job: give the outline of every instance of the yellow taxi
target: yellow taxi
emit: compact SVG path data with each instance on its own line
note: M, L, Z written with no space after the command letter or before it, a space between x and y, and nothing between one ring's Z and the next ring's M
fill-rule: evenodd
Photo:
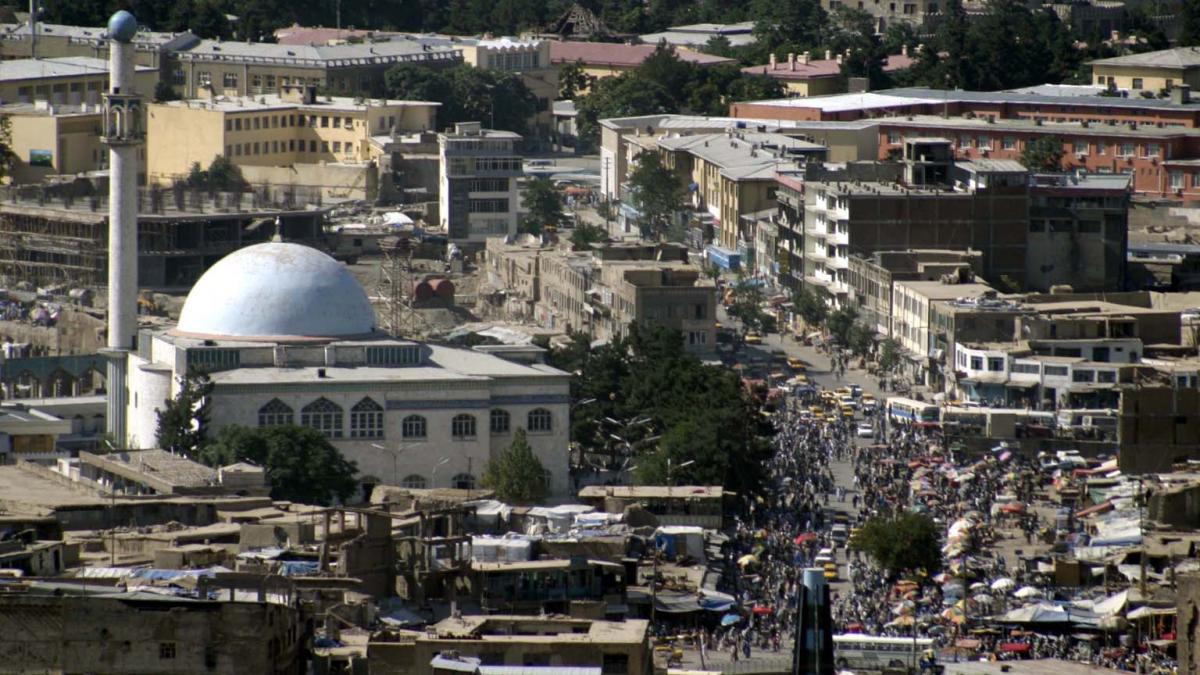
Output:
M837 581L839 573L837 565L834 563L826 563L824 566L824 576L827 581Z
M796 357L789 357L787 360L788 367L794 371L801 372L806 371L806 364L800 359Z
M846 396L853 396L851 389L848 387L841 387L835 390L835 394L839 397Z
M855 412L853 408L848 406L841 406L841 412L843 419L853 419L855 415Z
M809 407L809 412L815 415L823 414L823 407L818 405L814 405Z
M755 331L751 331L745 335L745 343L752 345L759 345L763 343L763 338L761 334Z

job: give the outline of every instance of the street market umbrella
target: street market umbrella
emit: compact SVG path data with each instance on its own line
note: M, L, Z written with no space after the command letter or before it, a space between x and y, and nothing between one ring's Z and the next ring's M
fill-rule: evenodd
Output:
M965 623L966 619L965 613L958 607L951 607L942 611L940 616L944 619L957 624Z
M741 621L742 617L738 614L734 613L728 613L722 617L720 622L722 626L730 626L736 624Z
M742 567L745 567L751 564L759 562L755 555L751 554L746 554L737 560L737 564Z
M991 583L991 590L999 592L1004 592L1010 590L1016 586L1016 583L1012 578L1002 577L995 580Z
M799 535L793 540L796 545L801 545L807 542L814 541L818 539L818 534L811 532L807 532Z
M903 615L885 624L886 627L899 627L912 626L915 624L916 620L912 615Z
M972 599L975 603L983 605L989 605L994 602L994 598L992 596L985 594L978 594L972 597Z
M969 585L969 590L974 591L978 591L983 590L988 588L988 584L981 582L975 582Z
M1010 502L1001 506L1000 510L1005 513L1014 514L1020 514L1025 512L1026 508L1023 502Z
M752 610L753 613L757 615L768 615L774 612L774 610L772 607L761 605L755 605Z
M1043 593L1038 589L1031 586L1025 586L1013 593L1014 597L1021 599L1028 599L1038 597L1042 597Z

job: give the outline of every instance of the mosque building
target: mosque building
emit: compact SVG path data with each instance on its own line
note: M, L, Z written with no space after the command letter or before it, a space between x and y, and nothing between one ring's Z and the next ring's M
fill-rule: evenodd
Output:
M143 329L127 359L126 427L128 447L153 447L158 408L179 391L181 378L193 367L206 371L212 380L210 432L230 423L252 427L297 424L320 430L345 456L357 463L364 488L381 483L418 487L474 487L487 462L511 443L515 430L525 428L533 450L549 474L551 496L565 496L568 491L569 374L541 363L504 358L477 350L453 348L393 338L375 329L375 314L362 287L342 264L314 248L292 243L270 242L243 248L218 261L198 280L186 300L177 326L164 329Z

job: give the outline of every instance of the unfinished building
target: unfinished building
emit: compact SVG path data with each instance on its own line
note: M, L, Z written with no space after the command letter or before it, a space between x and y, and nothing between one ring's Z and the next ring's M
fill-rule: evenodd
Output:
M210 192L179 185L167 188L153 187L138 190L138 278L140 287L167 290L189 288L207 268L225 255L244 246L269 240L277 231L284 239L321 247L323 243L322 225L329 211L318 199L309 204L306 194L286 186L278 188L259 187L247 192ZM0 278L10 285L26 282L40 286L62 285L84 287L104 286L107 276L108 200L106 187L78 180L72 184L0 188Z

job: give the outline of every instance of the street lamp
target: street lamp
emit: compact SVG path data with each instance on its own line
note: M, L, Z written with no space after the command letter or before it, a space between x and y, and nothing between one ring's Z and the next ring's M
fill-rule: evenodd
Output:
M372 447L392 454L393 466L393 484L398 487L399 486L398 467L398 459L402 450L413 446L414 444L399 443L394 451L378 443L370 443Z
M446 457L448 458L444 458L435 465L432 472L431 478L431 482L430 487L432 488L436 487L436 475L439 468L449 462L450 458Z
M668 493L668 497L671 496L673 485L672 472L673 466L672 459L668 457L667 462L667 473ZM695 463L695 460L689 460L673 468L681 469L686 467Z

